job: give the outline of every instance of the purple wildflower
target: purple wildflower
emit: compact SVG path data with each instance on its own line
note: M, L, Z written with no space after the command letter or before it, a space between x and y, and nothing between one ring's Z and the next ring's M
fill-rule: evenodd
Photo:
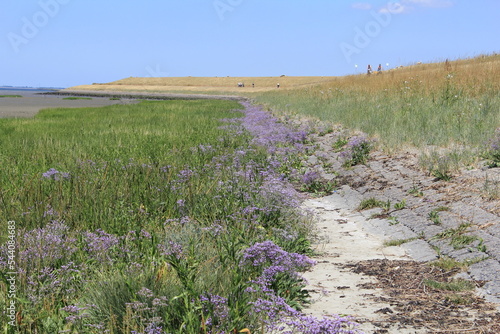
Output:
M174 257L178 260L180 260L184 255L183 248L181 244L171 241L169 241L167 246L163 245L162 244L158 245L159 249L162 253L162 255L169 257L173 256Z
M150 298L154 297L154 293L149 289L144 287L142 288L137 293L137 295L145 297Z
M88 232L84 233L86 244L85 250L95 259L100 262L104 261L108 262L113 261L112 256L110 253L111 249L116 246L119 242L119 238L115 235L109 234L102 230L99 229L94 232Z
M250 265L256 267L263 267L272 268L268 270L270 274L277 270L291 272L306 270L315 264L315 261L307 257L308 256L295 253L288 253L271 241L265 241L260 243L256 243L244 251L243 258L239 265L243 267Z
M29 268L44 264L49 265L58 262L63 259L68 259L76 252L77 248L74 246L76 239L68 236L69 227L61 221L53 221L43 228L35 229L25 233L22 237L24 247L19 251L19 261L24 264Z
M92 307L91 306L81 307L74 305L69 305L61 309L63 311L68 313L70 315L65 318L66 321L71 323L75 323L82 320L82 319L87 318L90 316L89 314L84 312L85 311Z
M301 181L304 185L309 186L311 185L319 179L320 177L319 173L315 171L308 171L302 176Z
M491 167L500 167L500 128L496 129L495 134L490 140L486 142L486 148L485 157L490 161L488 165Z
M51 168L46 172L42 174L43 179L44 178L53 180L58 181L71 178L70 177L70 174L66 172L61 172L55 169L56 168Z

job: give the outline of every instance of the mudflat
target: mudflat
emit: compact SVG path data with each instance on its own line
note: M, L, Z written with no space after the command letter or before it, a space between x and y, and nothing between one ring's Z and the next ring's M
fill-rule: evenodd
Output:
M36 91L22 90L0 90L0 96L5 96L0 98L0 118L21 117L21 118L32 117L37 114L40 110L48 108L69 108L92 107L99 107L116 104L126 104L135 103L134 100L128 99L123 99L113 100L108 97L94 97L88 100L84 99L70 100L64 98L69 96L47 95ZM9 97L11 96L21 96L19 97Z

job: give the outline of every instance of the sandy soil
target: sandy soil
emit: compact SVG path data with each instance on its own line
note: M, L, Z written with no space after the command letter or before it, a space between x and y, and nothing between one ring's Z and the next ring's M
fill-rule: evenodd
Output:
M497 312L496 305L487 303L473 291L456 293L428 288L422 283L426 280L448 281L460 275L458 270L445 271L414 260L402 246L384 246L384 231L371 234L365 227L369 219L358 212L347 209L339 197L330 196L321 198L307 200L304 204L304 209L313 212L318 219L317 225L320 235L315 247L317 265L310 271L305 273L312 302L304 312L317 316L336 314L352 316L360 325L359 329L365 333L392 333L396 334L425 333L498 333L500 329L500 313ZM467 301L467 305L455 304L449 300L457 295Z
M404 249L400 247L384 247L382 238L365 232L355 220L359 215L344 209L339 209L341 205L330 200L320 198L308 200L304 204L305 208L314 212L318 218L317 226L320 231L320 239L316 247L316 251L319 255L314 259L318 262L312 271L306 273L305 277L309 283L307 288L310 292L313 302L306 312L312 315L319 316L331 314L344 314L352 316L361 324L360 329L366 333L372 333L379 329L376 325L381 316L380 311L392 307L389 303L381 302L381 298L386 295L381 288L367 289L360 288L361 285L370 283L375 284L377 279L361 273L355 273L345 268L345 264L377 259L398 260L410 260ZM425 331L420 331L395 324L384 324L394 333L425 333Z

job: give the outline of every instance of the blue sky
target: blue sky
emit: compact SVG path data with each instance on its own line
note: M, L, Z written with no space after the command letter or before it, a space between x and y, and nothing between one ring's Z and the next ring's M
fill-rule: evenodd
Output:
M128 77L169 76L269 76L290 75L333 76L365 72L367 64L391 67L413 63L470 57L486 53L500 52L500 0L409 0L389 1L295 0L13 0L1 0L0 25L0 85L66 87L97 82L108 82Z

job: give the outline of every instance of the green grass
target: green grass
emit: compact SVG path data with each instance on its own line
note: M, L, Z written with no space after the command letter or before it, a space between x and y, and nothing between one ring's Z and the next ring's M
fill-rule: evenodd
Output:
M403 239L398 239L386 241L384 242L384 246L388 247L395 246L400 246L406 243L419 239L419 237L415 237L411 238Z
M26 227L42 226L48 221L37 218L50 207L61 214L61 218L75 226L99 227L122 226L121 221L132 218L123 217L123 212L129 210L136 213L141 206L155 213L148 216L148 220L153 221L169 216L172 204L162 204L167 198L143 195L147 188L169 182L184 166L208 163L215 154L185 154L198 145L219 145L221 150L230 151L242 143L238 138L224 136L224 131L216 129L220 123L217 118L234 116L235 112L223 111L230 107L236 107L236 103L224 102L215 103L191 102L182 103L176 101L160 103L147 102L137 106L112 106L104 108L72 109L55 109L43 111L33 119L16 120L8 119L0 120L2 151L1 164L6 167L2 173L0 197L4 202L3 214L15 220L24 220ZM73 175L67 182L47 182L41 175L51 168ZM215 182L200 175L197 185L193 185L191 197L197 200L203 184L209 189ZM81 177L88 178L89 182L81 182ZM137 225L142 224L139 220L133 219ZM161 169L170 165L167 172ZM224 140L219 144L219 137Z
M440 282L432 280L424 280L423 284L433 289L451 291L457 292L470 291L475 289L475 285L472 281L461 279L455 279L448 282Z
M357 209L361 211L361 210L365 210L379 207L384 209L384 211L388 211L390 208L390 201L386 201L386 202L378 200L377 199L372 197L372 198L365 199L360 202Z
M0 98L22 98L22 96L20 95L0 95Z
M441 222L440 217L437 210L432 210L428 215L428 219L432 221L435 225L441 225Z
M462 262L446 256L443 256L439 258L439 259L429 263L429 265L437 267L442 269L446 271L449 271L454 269L467 270L468 266L466 263Z
M145 333L148 319L160 318L166 331L198 333L203 319L215 314L200 296L221 296L226 299L229 314L224 325L231 329L260 327L259 315L249 313L251 303L261 296L247 292L260 272L240 265L244 250L255 243L270 240L287 252L305 253L310 251L309 237L311 230L309 222L291 207L284 204L287 197L269 186L268 152L251 144L252 136L222 119L241 118L240 106L236 101L150 101L132 105L93 108L44 110L31 119L0 119L0 219L16 221L18 243L17 282L17 308L24 310L20 333L56 333L60 331L102 333L102 329L91 330L85 324L96 324L115 333L136 331ZM274 283L278 294L294 305L304 302L306 297L301 281L292 276L281 275ZM7 228L0 231L0 252L5 251ZM0 308L6 306L6 294L0 293ZM1 280L0 291L6 291L8 284ZM68 306L77 306L82 309L75 314ZM65 320L70 316L82 316L74 321Z
M476 263L483 261L488 258L487 256L470 259L462 261L458 261L450 257L446 256L441 256L438 260L432 261L428 265L440 268L446 271L450 271L456 269L460 269L458 270L464 271L468 270L469 266Z
M474 235L465 234L468 233L468 228L472 226L472 223L468 222L469 223L462 223L456 229L450 228L445 230L435 235L432 239L448 239L450 240L449 244L455 249L461 249L469 245L478 239L480 242L478 248L481 252L486 250L484 245L482 239ZM437 211L431 211L435 213L435 214L429 216L429 219L433 220L435 224L440 224L440 220L436 220L437 215Z

